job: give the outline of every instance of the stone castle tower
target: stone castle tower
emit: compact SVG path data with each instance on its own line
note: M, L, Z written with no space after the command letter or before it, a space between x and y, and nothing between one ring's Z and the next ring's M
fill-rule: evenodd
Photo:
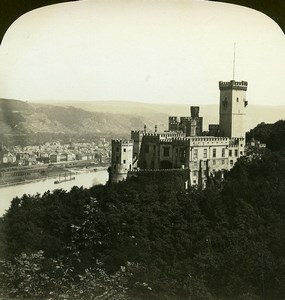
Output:
M245 138L245 109L248 103L246 99L246 93L248 84L245 80L240 82L233 80L227 82L219 81L220 97L219 128L221 136L232 138Z
M131 140L112 140L112 156L111 160L112 164L109 169L109 181L112 182L118 182L126 179L127 177L128 172L132 170L133 158L133 141Z

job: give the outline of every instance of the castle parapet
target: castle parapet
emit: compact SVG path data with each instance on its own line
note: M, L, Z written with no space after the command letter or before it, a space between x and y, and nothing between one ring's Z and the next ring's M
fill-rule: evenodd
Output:
M142 134L145 132L142 130L131 130L131 134Z
M189 139L191 144L189 145L194 146L204 146L217 145L221 145L225 146L229 145L229 138L225 137L195 137L191 138L191 136Z
M129 139L131 140L123 139L112 139L112 144L128 145L132 145L133 144L133 140Z
M231 140L230 138L229 146L232 147L239 146L241 142L242 143L244 144L245 140L244 138L232 138Z
M238 81L232 80L227 82L221 81L219 81L219 89L222 90L232 89L239 90L244 90L246 91L248 86L248 82L244 81Z

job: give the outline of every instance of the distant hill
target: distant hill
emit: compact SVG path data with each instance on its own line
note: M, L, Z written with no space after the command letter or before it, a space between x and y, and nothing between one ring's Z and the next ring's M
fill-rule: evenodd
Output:
M161 125L164 124L167 128L168 116L186 116L190 115L190 104L154 104L137 102L119 101L61 101L56 105L78 107L88 111L104 113L123 114L143 117ZM281 106L274 106L250 105L247 108L246 127L245 125L247 131L253 128L258 124L262 122L268 123L272 123L285 118L285 105ZM219 109L218 105L200 105L200 114L204 119L204 130L208 130L208 124L214 124L219 122ZM55 101L46 101L44 102L36 102L39 103L53 104Z
M101 101L68 101L56 102L52 101L38 102L27 102L15 100L0 99L0 135L7 137L13 141L13 137L19 135L23 137L19 141L24 141L26 135L32 136L36 134L41 136L41 141L44 141L44 134L48 134L66 136L92 136L125 137L129 137L131 130L143 129L145 123L148 131L154 131L154 126L158 124L158 130L163 131L168 128L168 115L186 116L190 115L190 106L183 104L154 104L135 102L109 101L105 102ZM249 130L253 128L261 122L272 123L284 118L285 114L285 106L274 107L266 106L249 106L246 121L246 129ZM200 115L204 117L204 130L207 130L209 123L218 123L219 114L218 105L200 105Z
M0 133L6 135L28 134L37 133L85 134L90 133L96 135L108 135L116 137L120 137L125 135L129 135L130 129L143 129L144 123L150 128L154 128L155 123L159 125L156 120L148 117L128 114L119 114L104 112L89 111L76 107L65 105L52 105L35 103L31 103L15 100L0 99ZM167 116L160 116L161 127L167 120ZM84 105L83 107L87 109Z

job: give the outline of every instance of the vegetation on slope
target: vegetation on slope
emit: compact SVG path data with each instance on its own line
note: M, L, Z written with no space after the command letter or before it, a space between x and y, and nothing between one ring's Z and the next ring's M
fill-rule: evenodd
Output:
M285 293L284 255L285 243L285 151L279 151L242 159L235 166L227 175L221 188L212 183L203 191L183 190L184 179L180 172L150 178L146 176L131 179L122 183L104 186L95 186L89 189L75 187L68 193L62 190L46 193L41 197L28 195L14 199L9 210L2 220L3 235L2 247L4 251L0 277L2 297L16 297L32 299L208 299L284 299Z
M31 104L21 101L0 99L0 126L1 128L0 137L4 144L8 145L23 144L21 145L37 144L53 140L68 140L71 138L81 139L83 138L87 139L91 136L129 136L129 128L143 128L144 124L153 128L155 123L143 116L137 116L107 113L97 112L90 112L79 108L58 106L54 105Z
M260 140L261 143L265 143L266 144L268 149L270 149L274 151L279 150L285 147L285 120L280 120L272 124L267 124L263 122L258 125L247 133L247 140L249 141L253 138Z

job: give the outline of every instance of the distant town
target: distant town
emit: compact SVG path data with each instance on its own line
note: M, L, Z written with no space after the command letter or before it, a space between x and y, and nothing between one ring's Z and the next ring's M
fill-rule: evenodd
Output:
M59 142L47 142L41 145L21 146L12 146L6 147L2 144L0 154L0 186L5 186L11 184L15 184L28 181L32 181L49 177L55 177L67 171L68 170L73 173L80 168L85 168L85 170L95 170L95 167L104 167L110 164L111 147L110 143L105 137L101 137L97 142L85 142L80 143L71 141L67 144L63 144Z

